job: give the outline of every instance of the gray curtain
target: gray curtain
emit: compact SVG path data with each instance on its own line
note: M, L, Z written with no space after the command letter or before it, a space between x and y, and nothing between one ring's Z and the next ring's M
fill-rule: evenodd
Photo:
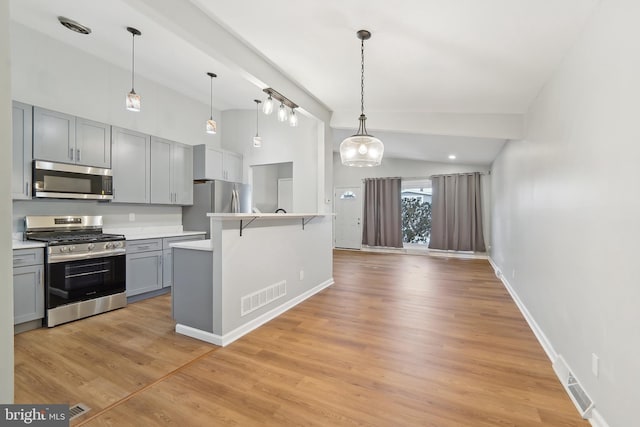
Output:
M402 234L401 191L401 178L376 178L374 179L365 179L364 204L363 227L363 244L371 246L397 247L399 248L403 247Z
M485 252L485 247L483 231L481 183L481 173L477 173L431 176L433 189L432 202L432 225L429 248L445 250Z

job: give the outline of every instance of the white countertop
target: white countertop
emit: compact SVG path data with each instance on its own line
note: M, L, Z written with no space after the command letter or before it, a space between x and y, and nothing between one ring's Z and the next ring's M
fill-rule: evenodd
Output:
M199 240L186 242L174 243L170 244L170 247L175 248L195 250L206 251L213 251L213 246L211 238L206 240Z
M180 237L207 234L203 231L184 231L179 227L150 227L146 228L105 228L104 233L123 234L127 240L135 240L159 238L172 237Z
M333 213L207 213L207 216L215 219L226 220L257 219L288 219L305 218L325 216L333 216Z
M16 250L17 249L43 248L46 246L44 242L32 241L27 241L15 240L16 239L12 240L12 249Z

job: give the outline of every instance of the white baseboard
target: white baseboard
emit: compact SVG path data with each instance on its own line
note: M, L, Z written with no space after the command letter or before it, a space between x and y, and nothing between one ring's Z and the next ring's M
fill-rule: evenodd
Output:
M589 419L589 421L593 427L609 427L609 425L598 411L598 410L594 408L591 412L591 416Z
M502 282L514 301L544 350L551 362L554 363L558 356L551 343L519 297L513 288L490 256L488 259L496 275Z
M528 310L511 285L491 257L488 259L496 275L501 281L509 293L552 363L554 371L560 382L573 402L573 399L567 390L565 384L570 368L562 356L556 352L551 343ZM609 425L595 407L595 401L594 406L590 411L588 420L593 427L609 427Z
M277 307L265 313L228 333L221 336L216 334L180 324L176 324L175 332L219 346L226 346L290 309L319 292L330 286L334 283L334 279L331 278L322 283Z

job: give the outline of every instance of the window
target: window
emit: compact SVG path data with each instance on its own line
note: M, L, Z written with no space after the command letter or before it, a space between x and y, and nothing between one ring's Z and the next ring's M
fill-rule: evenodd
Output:
M346 191L340 195L340 199L356 199L356 195L354 192L350 191Z
M431 207L432 191L430 179L422 180L403 180L402 185L401 199L402 209L402 220L403 242L407 245L411 245L415 244L423 246L428 246L431 229Z

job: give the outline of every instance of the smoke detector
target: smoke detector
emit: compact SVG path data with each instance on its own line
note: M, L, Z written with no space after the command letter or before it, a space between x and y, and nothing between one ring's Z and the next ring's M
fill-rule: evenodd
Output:
M59 15L58 19L61 24L68 29L78 33L87 35L91 33L91 29L75 21L65 17Z

